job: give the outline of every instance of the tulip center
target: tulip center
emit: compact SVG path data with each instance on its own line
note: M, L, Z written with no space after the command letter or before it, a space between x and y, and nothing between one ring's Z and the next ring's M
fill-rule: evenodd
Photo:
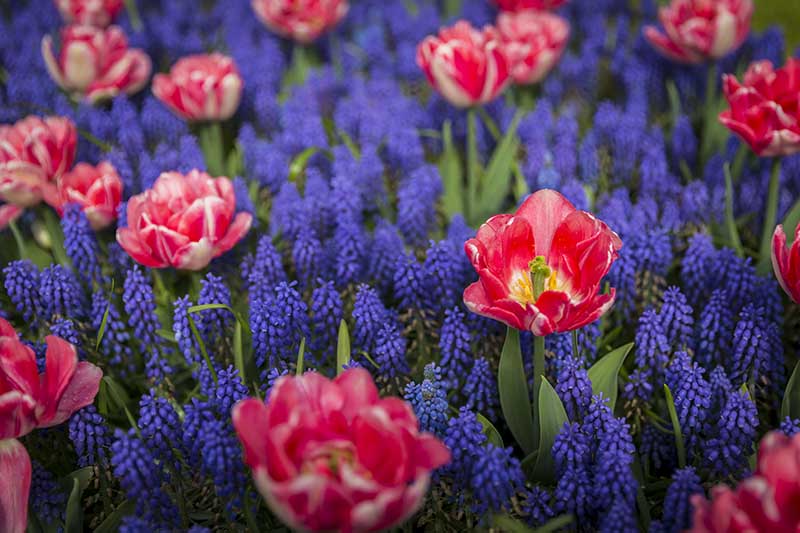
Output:
M530 261L528 272L518 277L515 283L511 288L511 295L516 300L524 307L528 304L535 304L543 292L557 289L557 273L547 265L546 260L544 256L537 256L534 260Z
M303 471L316 473L325 475L329 477L336 478L340 476L341 467L346 464L352 465L355 461L355 457L352 450L335 447L326 447L305 464Z

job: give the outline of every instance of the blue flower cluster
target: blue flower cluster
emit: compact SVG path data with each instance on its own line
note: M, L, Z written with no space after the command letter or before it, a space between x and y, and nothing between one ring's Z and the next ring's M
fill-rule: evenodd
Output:
M77 411L64 426L23 437L34 463L29 511L42 525L67 526L68 495L61 481L79 473L92 476L81 497L86 527L96 528L117 514L120 531L221 531L279 527L280 518L260 503L231 420L231 408L245 397L267 398L276 380L306 370L334 377L341 365L368 369L384 395L403 396L424 430L445 442L452 461L432 474L429 497L407 527L416 530L499 529L502 518L537 527L557 519L571 531L680 531L691 526L691 496L716 483L745 478L760 438L769 430L800 433L800 413L782 407L797 352L796 305L791 305L757 258L771 166L706 120L705 101L715 108L719 76L706 77L707 68L675 65L654 54L639 28L656 20L656 1L646 0L635 10L624 0L572 0L558 11L573 28L569 46L550 76L536 89L519 88L483 107L474 132L478 166L489 168L516 111L523 110L516 132L512 182L502 208L508 211L537 189L552 188L614 229L624 244L601 289L617 291L613 309L583 328L546 337L544 368L534 368L536 342L530 332L521 333L521 366L531 405L534 375L545 377L562 405L551 450L523 450L508 420L509 398L497 383L505 328L463 304L463 292L478 277L463 248L478 228L444 209L449 186L443 152L450 141L464 170L468 159L461 151L473 132L465 113L431 90L415 61L417 43L440 26L464 17L476 26L494 20L497 8L488 1L355 0L337 29L304 49L265 30L246 2L171 2L136 0L137 13L123 11L118 21L132 45L148 52L158 72L188 54L221 49L234 58L245 82L240 109L223 127L226 170L234 181L237 209L254 215L248 236L200 273L138 266L115 241L112 229L95 231L78 205L64 206L60 227L43 205L29 210L0 235L0 315L12 323L44 371L45 337L53 333L77 345L79 357L101 367L105 375L94 403ZM150 187L161 172L207 168L196 127L176 117L147 90L99 105L73 101L52 82L40 54L40 39L62 24L53 3L27 1L0 16L0 124L12 123L30 114L67 116L78 128L77 162L111 161L124 183L124 201ZM741 48L710 67L713 73L735 71L754 59L786 56L781 30L751 34ZM785 157L779 179L776 221L785 219L800 194L800 156ZM634 344L612 377L605 355L629 342ZM725 180L728 163L738 168L734 180ZM117 225L126 226L124 202Z

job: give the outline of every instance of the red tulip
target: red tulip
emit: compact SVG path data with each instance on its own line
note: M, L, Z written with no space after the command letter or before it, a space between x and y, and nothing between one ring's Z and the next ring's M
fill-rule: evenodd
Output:
M265 26L277 34L304 44L312 42L338 24L349 10L349 4L347 0L251 0L252 7L258 17Z
M25 210L13 204L2 204L0 207L0 230L4 229L13 221L21 215Z
M744 77L744 83L740 84L734 75L724 75L723 80L723 89L730 106L729 110L723 111L720 115L720 121L727 127L748 143L755 153L764 157L790 155L800 151L800 108L798 96L800 92L800 60L790 59L784 67L774 71L772 62L765 60L751 64Z
M99 27L105 27L111 24L116 16L124 7L123 0L55 0L56 5L62 17L67 24L78 24L89 25Z
M481 31L473 28L469 22L463 20L450 27L441 29L438 36L429 36L420 43L417 49L416 60L418 65L424 72L429 82L446 99L455 106L464 107L487 103L495 99L505 88L509 80L510 65L499 35L495 28L488 26Z
M619 237L604 223L587 212L579 211L558 192L546 189L537 191L526 199L515 214L495 215L479 228L476 237L465 242L465 250L480 278L464 290L464 302L471 311L503 322L519 330L528 330L538 336L577 329L596 320L608 310L614 302L615 290L611 289L608 294L599 294L600 283L618 256L622 243Z
M231 249L248 231L252 222L252 216L248 213L235 213L236 199L231 181L225 177L213 178L204 172L193 170L185 176L177 172L167 172L160 175L151 189L131 198L127 205L127 217L128 227L117 229L117 241L133 259L145 266L155 268L173 267L188 270L201 270L214 258Z
M205 55L195 55L182 58L172 68L169 74L157 74L153 81L153 94L179 116L187 120L196 121L226 120L236 112L242 95L243 81L232 58L216 53Z
M515 13L503 12L498 16L497 26L511 65L511 76L517 84L533 84L542 80L559 61L567 43L570 31L569 23L562 17L546 12L527 10Z
M26 207L36 205L43 199L52 205L58 205L58 196L56 184L61 175L71 167L75 157L77 142L77 132L75 126L69 119L62 117L49 117L42 119L35 116L30 116L10 126L0 126L0 199L20 207Z
M59 210L64 205L71 203L78 204L86 215L93 229L97 230L105 227L112 223L117 217L117 209L122 199L123 183L116 170L111 163L105 161L95 166L84 163L78 163L73 170L65 174L59 182L60 203Z
M756 471L753 476L742 481L735 490L719 486L712 489L710 502L698 494L691 499L695 509L692 532L699 533L718 533L756 531L783 533L794 533L800 529L800 434L790 438L779 432L772 432L764 437L760 446Z
M61 88L73 95L93 102L114 97L121 93L134 94L146 86L151 70L151 63L147 54L140 50L128 48L127 40L121 28L114 26L104 29L83 25L72 25L61 29L61 47L58 56L54 54L52 37L46 34L42 41L42 53L50 76Z
M13 328L8 322L0 317L0 530L13 533L25 531L27 516L28 490L30 486L31 472L30 460L23 446L16 439L37 428L50 427L63 423L77 410L92 403L99 389L102 371L90 362L78 362L76 348L62 339L51 335L47 337L46 368L44 374L39 374L34 351L21 342Z
M245 461L252 468L256 486L272 510L293 529L317 531L376 531L389 529L411 516L421 505L429 484L431 471L449 462L450 454L444 444L431 434L419 432L419 423L409 404L398 398L380 399L374 382L366 369L349 369L332 381L315 372L280 378L272 388L267 404L257 399L244 400L233 407L233 424L245 449Z
M495 4L503 11L520 11L532 9L535 10L548 10L555 9L566 3L568 0L494 0Z
M670 59L684 63L699 63L720 58L737 49L747 37L753 12L753 0L672 0L671 4L659 9L659 18L664 28L663 33L654 26L646 26L645 36L658 52Z
M800 304L800 223L795 231L794 240L790 247L787 248L787 239L783 229L782 225L778 225L774 231L772 243L772 263L775 274L781 286L784 290L795 303Z

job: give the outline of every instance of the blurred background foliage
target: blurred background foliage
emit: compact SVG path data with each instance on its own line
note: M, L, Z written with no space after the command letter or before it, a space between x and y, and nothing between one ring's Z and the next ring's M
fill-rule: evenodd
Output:
M760 31L773 24L780 25L784 31L786 36L787 48L787 53L793 53L796 47L800 46L800 0L755 0L755 5L754 28Z

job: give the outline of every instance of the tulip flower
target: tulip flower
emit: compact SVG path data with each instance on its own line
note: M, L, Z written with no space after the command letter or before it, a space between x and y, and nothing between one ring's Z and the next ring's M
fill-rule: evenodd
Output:
M568 0L493 0L500 10L515 12L527 10L548 10L555 9L566 3Z
M474 28L469 22L462 20L451 27L440 29L438 36L428 36L418 45L416 57L417 64L424 72L429 82L444 98L457 107L467 107L490 102L500 95L508 83L511 66L499 34L495 28L488 26L481 31Z
M89 25L104 28L111 24L115 18L124 6L123 0L55 0L56 7L67 24L74 24Z
M11 533L22 533L26 530L28 496L31 479L31 468L30 459L24 447L17 439L37 428L51 427L65 422L75 411L92 403L99 389L102 371L90 362L78 362L76 348L62 339L52 335L47 337L46 366L44 373L39 374L35 355L32 349L21 342L13 328L6 320L0 318L0 531Z
M0 125L0 199L19 207L29 207L37 204L43 199L52 205L58 205L58 193L56 184L62 174L71 167L75 157L77 142L77 132L75 126L69 119L62 117L48 117L43 119L35 116L30 116L12 125Z
M251 4L254 11L263 24L272 31L279 35L292 39L300 44L309 44L338 24L347 13L349 9L349 4L347 0L252 0Z
M219 121L228 119L236 112L242 95L243 81L232 58L217 53L186 56L176 63L168 74L156 74L153 81L153 94L179 116L190 121Z
M757 155L766 157L789 155L800 152L800 108L797 103L800 92L800 60L790 59L782 69L774 70L772 63L768 60L760 61L751 64L744 76L743 84L739 83L735 76L726 74L723 78L723 90L731 108L720 113L720 121L748 144Z
M316 372L308 372L299 377L287 376L280 378L271 389L268 402L257 399L243 400L234 406L232 415L234 427L245 448L245 461L252 469L256 486L274 513L293 529L316 531L382 531L392 528L408 518L420 507L430 482L431 471L449 462L450 454L444 444L431 434L419 432L419 423L410 405L399 398L380 399L372 378L366 370L354 367L331 380Z
M85 163L78 163L72 171L65 173L59 183L60 202L59 210L68 203L78 204L86 215L93 229L98 230L110 225L117 217L117 209L122 199L123 183L116 170L111 163L105 161L95 166Z
M5 229L8 225L19 217L25 210L13 204L2 204L0 207L0 230Z
M748 35L753 11L753 0L673 0L668 6L660 8L659 16L664 32L653 26L647 26L644 31L647 39L658 52L671 60L683 63L698 63L721 58L734 51L741 45Z
M61 29L61 46L59 54L54 53L52 36L46 35L42 41L42 54L51 77L60 87L75 97L83 98L91 102L112 98L122 93L133 94L142 89L147 83L151 70L151 63L147 54L140 50L128 48L127 40L121 28L114 26L104 29L83 25L72 25Z
M559 61L569 38L569 23L562 17L546 12L527 10L515 13L503 12L498 16L497 27L511 65L511 76L515 83L525 85L539 83Z
M153 268L171 267L187 270L201 270L212 260L232 248L249 230L253 216L244 212L236 214L236 199L231 181L226 178L213 178L204 172L193 170L185 176L177 172L162 173L150 189L131 198L127 205L127 217L128 227L117 229L117 241L133 259L145 266Z
M711 501L706 500L701 494L691 497L694 508L693 526L689 531L693 533L725 533L734 531L791 532L800 530L800 509L797 504L800 499L800 434L790 438L779 432L772 432L765 436L760 445L756 470L752 476L744 480L733 490L725 486L718 486L711 490Z
M536 337L577 329L597 320L612 306L616 295L613 287L608 294L599 294L600 283L618 256L622 243L619 237L604 223L588 213L577 209L557 191L540 190L528 197L514 214L495 215L479 228L476 237L465 242L465 250L480 279L467 287L464 293L464 302L471 311L503 322L514 329L531 331Z
M782 225L778 225L775 229L772 241L772 252L771 256L773 268L777 279L784 290L795 303L800 304L800 223L795 231L794 240L790 247L787 248L787 239Z

